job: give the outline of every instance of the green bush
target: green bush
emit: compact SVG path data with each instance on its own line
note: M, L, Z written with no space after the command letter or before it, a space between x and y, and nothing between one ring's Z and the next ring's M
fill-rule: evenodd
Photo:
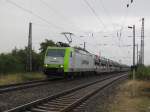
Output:
M147 66L141 66L137 68L136 74L136 78L140 79L149 80L150 78L150 66L145 67Z
M0 72L3 73L8 73L12 72L10 73L16 72L20 72L24 70L24 67L22 63L16 58L11 54L1 54L0 57Z
M0 74L15 73L22 72L26 72L27 70L27 56L28 50L26 46L24 49L16 49L18 48L13 49L10 53L6 53L4 54L5 53L0 54ZM46 40L40 44L40 52L38 53L33 50L32 51L32 70L33 72L40 71L42 70L44 59L45 52L48 46L57 46L57 45L54 41L50 40ZM60 44L67 45L69 44L63 43Z
M27 50L26 48L24 49L15 49L11 51L13 52L4 54L2 54L4 53L0 54L0 74L15 73L22 72L26 72L27 68ZM36 51L32 51L32 65L33 71L39 71L39 68L42 67L42 61L44 60L41 60L41 56L40 54L35 52Z

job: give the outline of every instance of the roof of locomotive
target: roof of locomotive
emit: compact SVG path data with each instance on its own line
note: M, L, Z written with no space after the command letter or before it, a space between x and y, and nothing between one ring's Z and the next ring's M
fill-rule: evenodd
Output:
M48 46L47 49L61 49L72 48L70 47L54 47Z
M56 47L58 46L54 47L48 46L47 49L66 49L67 48L79 50L89 53L91 53L87 51L87 50L79 48L73 47Z

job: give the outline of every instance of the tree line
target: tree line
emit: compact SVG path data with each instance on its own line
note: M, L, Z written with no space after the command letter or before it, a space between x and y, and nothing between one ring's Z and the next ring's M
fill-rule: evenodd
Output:
M9 73L26 72L27 70L27 56L28 48L26 47L22 49L20 49L14 48L11 52L7 53L1 53L0 56L0 73L3 74ZM55 43L54 41L46 39L45 41L40 43L40 47L39 51L40 51L39 53L34 50L32 50L32 68L33 72L36 71L41 71L43 66L44 59L44 55L46 50L48 46L66 46L64 47L70 46L66 43L59 42Z

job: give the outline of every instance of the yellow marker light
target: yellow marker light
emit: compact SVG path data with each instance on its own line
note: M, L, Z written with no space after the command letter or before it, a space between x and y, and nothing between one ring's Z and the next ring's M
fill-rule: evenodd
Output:
M61 68L63 68L63 65L60 65Z

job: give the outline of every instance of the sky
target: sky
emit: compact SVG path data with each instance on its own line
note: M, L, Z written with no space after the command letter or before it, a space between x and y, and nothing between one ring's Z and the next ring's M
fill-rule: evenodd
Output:
M32 22L32 27L33 49L39 52L40 43L46 39L49 39L58 42L58 41L67 42L66 38L60 32L69 32L73 33L71 46L78 46L83 47L83 43L86 42L86 48L89 52L126 64L131 65L132 63L132 29L128 29L128 25L129 26L135 25L136 29L136 43L140 46L141 22L141 18L145 17L145 64L148 65L150 64L150 57L149 59L150 51L150 43L149 45L150 37L150 16L149 9L150 11L149 3L150 5L150 0L133 0L133 3L131 4L130 0L0 0L0 53L5 53L9 52L16 47L19 49L27 46L28 36L29 22ZM127 4L130 6L127 9ZM131 46L126 47L130 44Z

